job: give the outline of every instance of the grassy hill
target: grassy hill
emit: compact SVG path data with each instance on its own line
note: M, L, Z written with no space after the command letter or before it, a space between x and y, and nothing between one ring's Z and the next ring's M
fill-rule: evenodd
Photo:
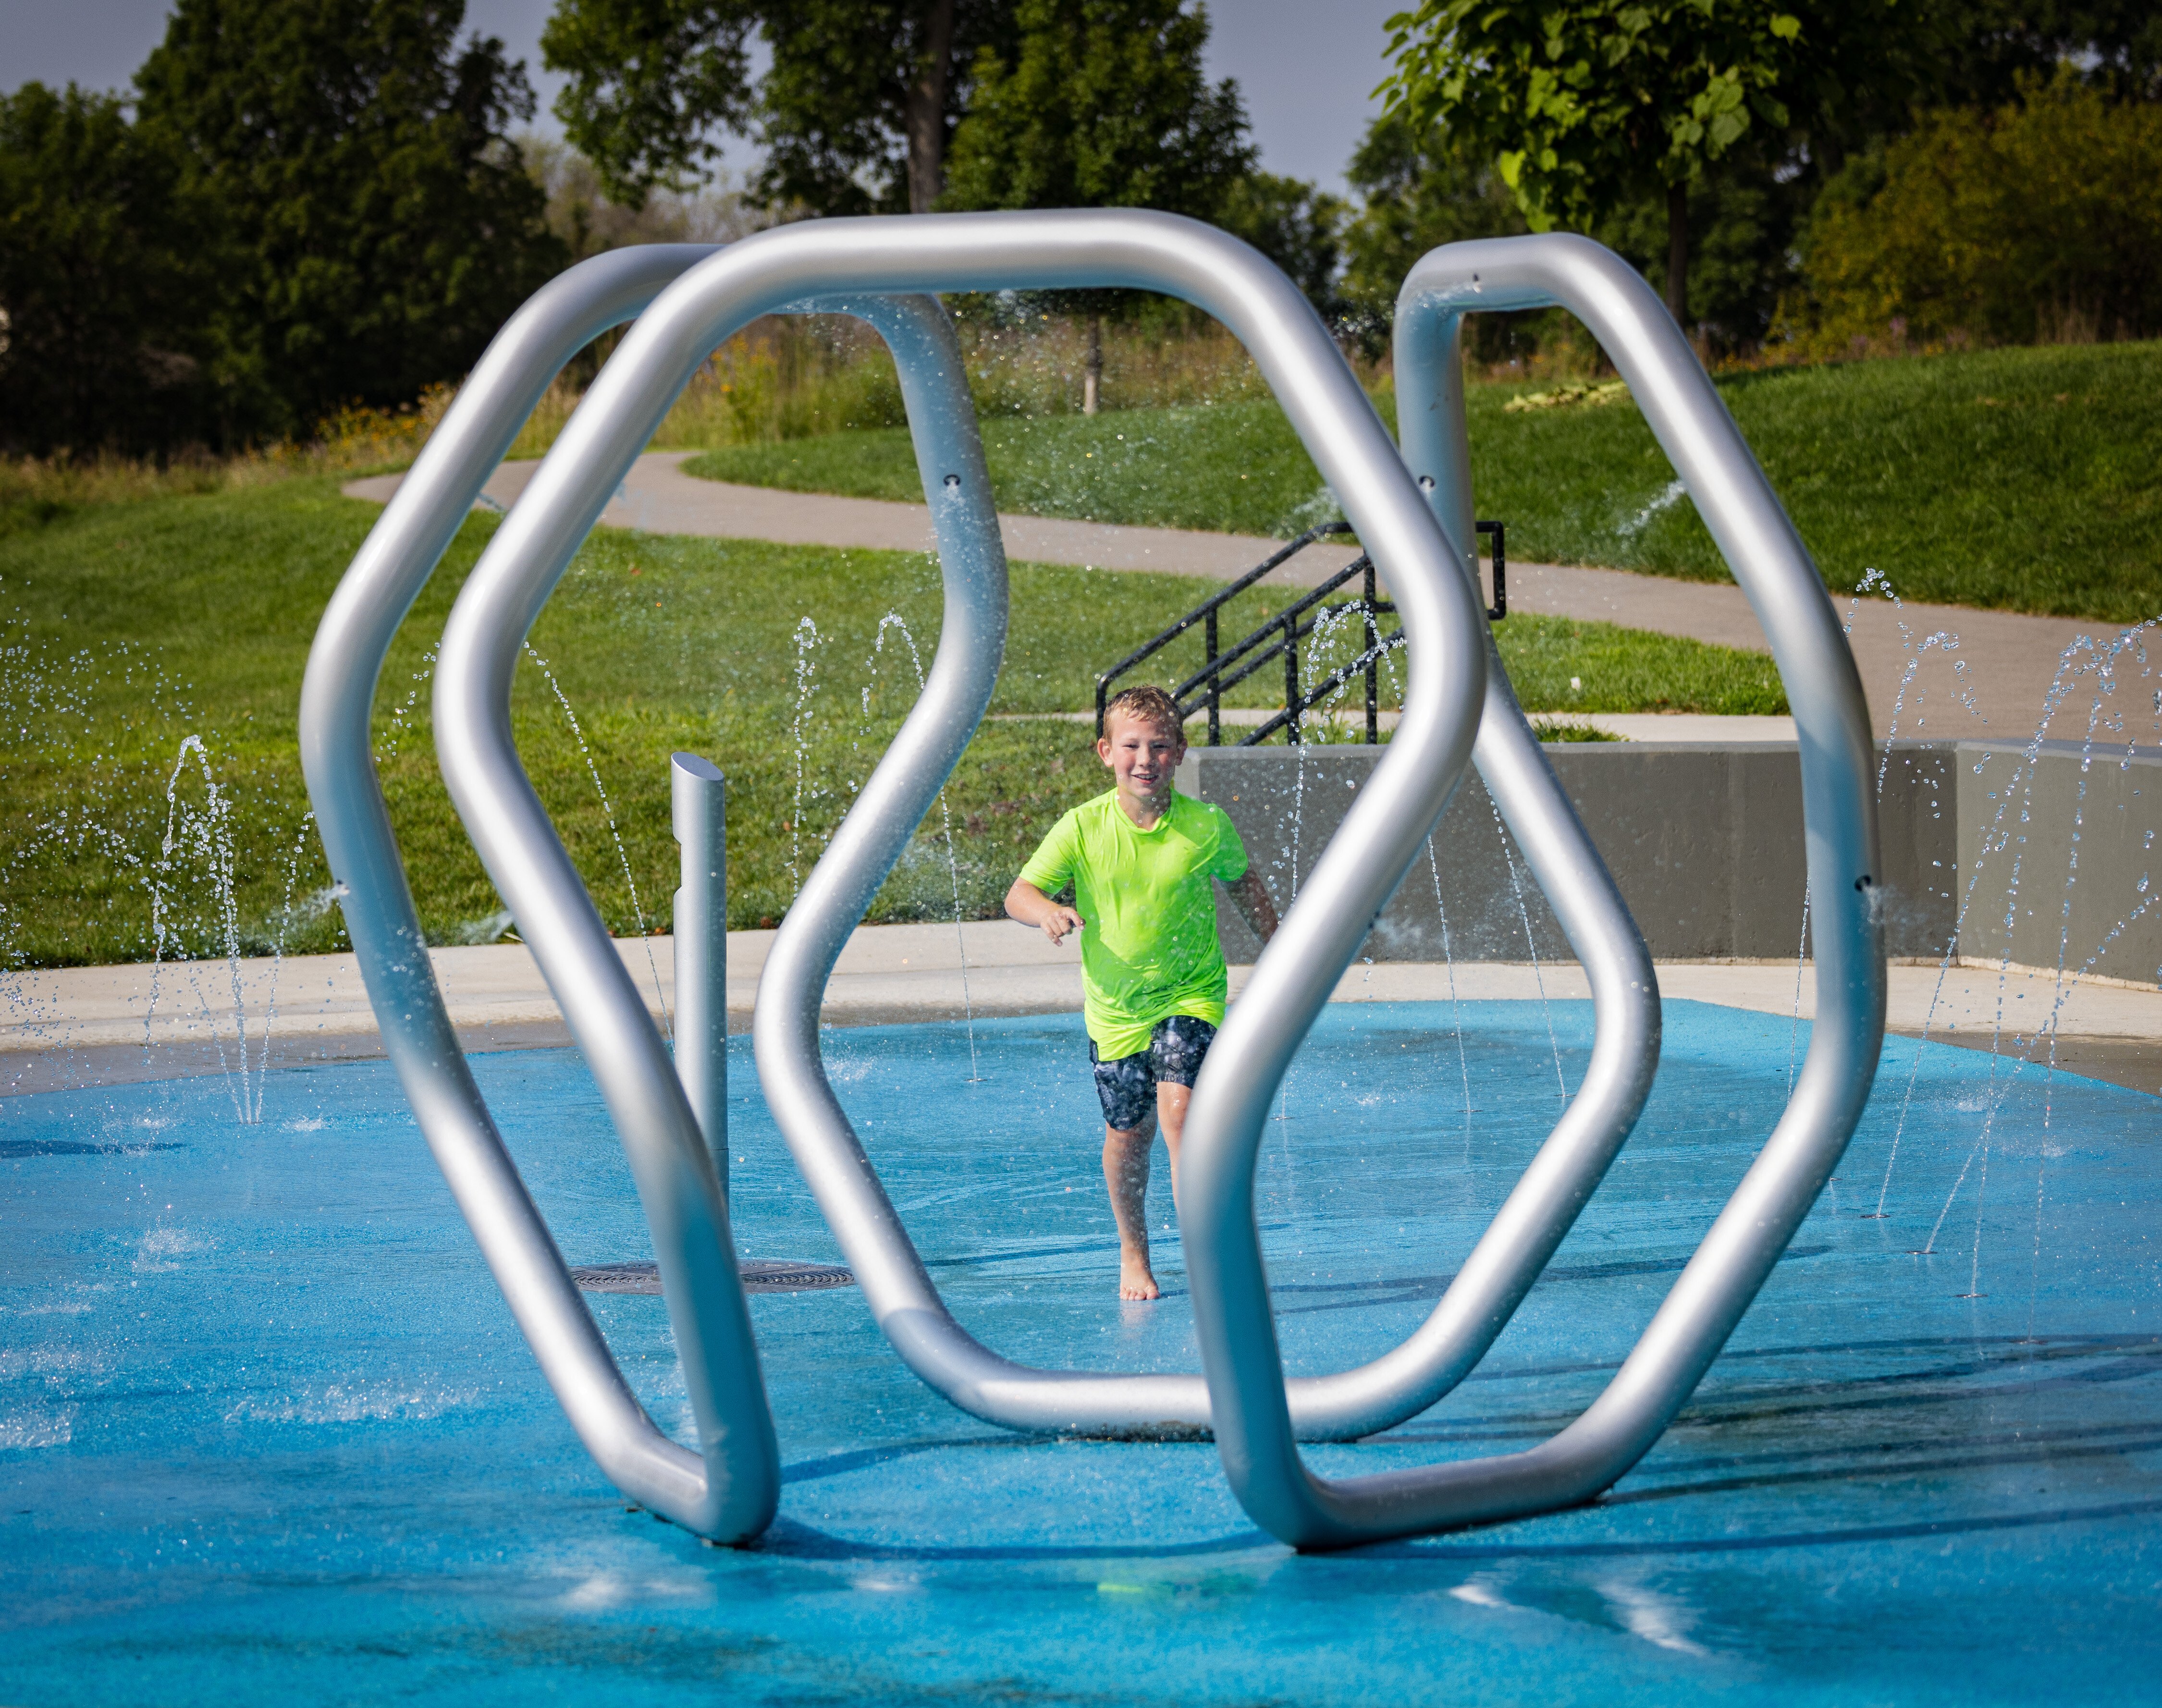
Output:
M1847 591L1874 568L1905 598L2130 622L2162 613L2162 342L1996 351L1739 374L1719 381L1721 393L1833 588ZM1004 508L1061 517L1284 535L1334 513L1315 470L1272 403L985 421L990 470ZM1512 411L1507 405L1533 387L1474 387L1468 405L1478 512L1507 522L1511 554L1524 560L1621 567L1694 579L1726 580L1725 567L1642 418L1628 403ZM713 451L687 465L691 473L754 484L922 502L905 430L885 430Z
M229 865L241 951L332 949L342 940L299 770L295 719L306 650L330 593L379 509L340 496L333 477L311 476L109 502L0 505L0 969L223 951L217 867ZM739 929L776 921L916 694L909 635L927 664L936 643L941 597L929 557L607 532L582 549L531 635L579 728L532 660L519 672L513 713L521 752L614 931L665 928L676 880L665 766L676 747L706 752L729 775L730 923ZM1011 641L993 711L948 789L963 905L974 916L992 911L1021 861L1060 811L1103 787L1084 726L1040 716L1089 706L1093 674L1207 594L1205 581L1024 565L1014 566ZM376 752L426 927L437 941L477 940L500 930L499 904L441 789L430 726L430 659L453 597L496 524L481 515L467 521L391 654L378 697ZM1511 619L1502 640L1528 704L1579 710L1780 711L1784 706L1766 659L1608 626ZM956 884L937 810L873 909L878 919L950 916ZM1256 619L1279 594L1241 601Z

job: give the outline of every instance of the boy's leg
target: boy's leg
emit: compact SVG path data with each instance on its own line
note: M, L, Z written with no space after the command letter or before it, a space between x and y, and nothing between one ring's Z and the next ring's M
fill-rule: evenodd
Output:
M1191 1095L1191 1086L1159 1080L1157 1087L1157 1116L1169 1157L1175 1210L1178 1206L1179 1185L1179 1153L1184 1122Z
M1104 1154L1104 1169L1120 1244L1120 1294L1123 1300L1151 1300L1161 1294L1150 1265L1146 1205L1155 1125L1152 1117L1131 1130L1107 1127Z
M1193 1085L1218 1028L1195 1017L1176 1016L1159 1024L1153 1037L1151 1053L1156 1096L1156 1111L1170 1159L1175 1208L1178 1202L1180 1147Z
M1120 1296L1126 1300L1148 1300L1160 1296L1150 1265L1145 1201L1156 1122L1149 1053L1144 1053L1094 1065L1094 1080L1106 1122L1103 1164L1108 1191L1120 1241Z

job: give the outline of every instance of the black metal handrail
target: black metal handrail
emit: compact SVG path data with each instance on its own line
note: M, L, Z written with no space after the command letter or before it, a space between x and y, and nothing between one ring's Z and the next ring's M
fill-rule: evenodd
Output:
M1213 660L1218 654L1217 613L1222 606L1314 542L1325 537L1350 533L1350 523L1340 521L1321 524L1302 534L1278 551L1099 675L1096 684L1095 729L1100 737L1110 683L1138 666L1199 622L1204 622L1205 653ZM1219 745L1215 706L1211 707L1210 745Z
M1494 602L1486 613L1491 622L1503 620L1507 615L1505 532L1504 523L1498 520L1481 520L1475 523L1475 534L1491 534L1493 543L1491 555Z
M1368 742L1378 742L1379 661L1382 654L1401 643L1400 630L1384 638L1378 632L1376 618L1396 612L1395 605L1378 598L1375 568L1365 555L1216 658L1174 691L1183 716L1206 702L1210 711L1210 745L1220 745L1220 696L1270 662L1281 657L1284 666L1286 708L1237 743L1253 746L1282 727L1292 742L1302 740L1301 720L1305 711L1348 679L1348 671L1363 668L1367 673ZM1327 618L1350 610L1360 612L1366 645L1356 662L1334 674L1328 683L1303 690L1299 684L1299 642L1314 633ZM1328 604L1327 596L1355 576L1364 576L1363 598ZM1185 702L1198 690L1201 690L1192 709ZM1272 644L1261 645L1272 635L1277 637Z
M1095 728L1099 737L1112 685L1198 622L1203 623L1205 659L1203 667L1172 692L1183 720L1205 706L1208 714L1208 745L1219 746L1221 696L1270 662L1282 657L1285 671L1286 706L1237 744L1255 745L1282 728L1291 742L1301 741L1303 715L1360 671L1366 674L1366 742L1379 743L1379 672L1381 658L1403 643L1401 628L1382 635L1376 619L1396 612L1394 604L1379 598L1375 567L1366 554L1224 651L1218 647L1218 612L1225 604L1318 539L1350 532L1347 523L1334 522L1311 529L1103 673L1096 680ZM1309 689L1299 686L1299 643L1329 617L1348 610L1360 612L1366 644L1360 654ZM1476 531L1491 536L1495 604L1486 612L1491 622L1507 616L1504 525L1498 521L1480 521ZM1364 576L1363 596L1329 605L1327 596L1355 576Z

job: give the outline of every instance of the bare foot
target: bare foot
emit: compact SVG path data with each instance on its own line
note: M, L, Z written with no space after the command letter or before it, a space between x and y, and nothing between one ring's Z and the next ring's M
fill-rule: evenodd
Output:
M1120 1296L1122 1301L1153 1301L1160 1296L1160 1290L1146 1258L1131 1257L1122 1253Z

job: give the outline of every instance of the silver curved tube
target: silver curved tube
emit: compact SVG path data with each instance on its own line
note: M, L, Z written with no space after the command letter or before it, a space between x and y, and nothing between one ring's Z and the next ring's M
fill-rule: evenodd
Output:
M1418 1401L1360 1433L1371 1433L1425 1408L1454 1388L1491 1347L1571 1226L1635 1125L1651 1090L1662 1038L1659 996L1650 955L1608 869L1575 812L1518 703L1488 626L1486 695L1473 761L1579 957L1591 988L1596 1026L1591 1058L1577 1094L1424 1324L1396 1350L1354 1374L1381 1399ZM1463 411L1460 311L1444 311L1423 296L1399 305L1393 336L1401 451L1449 539L1475 594L1478 591L1472 497ZM1317 1439L1304 1423L1296 1382L1291 1383L1293 1429L1301 1440Z
M680 850L681 882L673 900L674 976L676 1009L673 1027L675 1069L706 1141L725 1199L728 1183L726 1049L726 930L725 782L718 768L698 755L678 751L670 760L671 824Z
M1589 1500L1626 1472L1657 1440L1711 1363L1804 1217L1849 1140L1872 1082L1883 1032L1884 971L1874 897L1877 840L1867 707L1852 659L1808 554L1682 334L1644 281L1610 252L1580 237L1555 235L1449 245L1422 259L1406 282L1399 303L1438 315L1560 304L1585 320L1624 376L1769 636L1797 719L1820 1004L1808 1054L1783 1116L1611 1383L1584 1414L1550 1440L1523 1452L1344 1481L1315 1478L1303 1464L1289 1414L1251 1206L1255 1161L1282 1047L1280 1005L1253 999L1299 976L1299 941L1272 943L1203 1066L1186 1132L1183 1186L1196 1316L1225 1470L1247 1513L1270 1532L1303 1549L1337 1547L1552 1509ZM1421 407L1454 407L1447 387L1422 393ZM1420 442L1448 445L1444 429Z
M617 482L708 351L755 315L833 293L1131 286L1179 295L1216 315L1251 351L1394 591L1412 645L1403 719L1340 837L1284 924L1272 994L1240 1009L1270 1008L1282 1053L1265 1073L1274 1082L1445 806L1469 758L1485 682L1484 618L1444 537L1312 308L1281 273L1246 246L1196 222L1146 211L1105 211L805 222L748 238L690 273L644 315L601 376L468 581L446 634L437 678L436 731L446 778L530 944L571 931L567 865L510 752L501 715L518 643ZM890 1341L914 1371L964 1410L1013 1428L1138 1435L1193 1433L1209 1425L1209 1389L1200 1378L1036 1371L999 1357L968 1336L946 1310L828 1083L818 1054L817 1003L840 948L930 805L987 706L1004 638L1004 569L972 414L943 317L917 325L921 346L890 333L945 562L947 622L926 690L784 922L765 966L755 1025L755 1054L768 1101ZM1397 1411L1349 1416L1345 1434L1369 1431L1428 1403L1414 1396ZM633 997L591 982L595 1006L629 1004ZM590 942L582 966L605 972Z
M634 316L682 272L713 253L711 246L654 246L603 254L568 270L535 294L495 337L361 548L327 607L311 649L302 693L300 731L303 768L351 939L388 1053L431 1147L510 1308L572 1425L605 1474L628 1496L694 1532L720 1541L746 1541L765 1529L778 1504L779 1459L732 1263L727 1268L745 1363L718 1371L687 1348L685 1362L705 1450L695 1454L667 1438L645 1412L622 1376L502 1142L464 1058L436 984L373 761L369 716L381 668L398 627L530 412L569 357L601 332ZM724 1257L730 1252L723 1211L708 1237Z

